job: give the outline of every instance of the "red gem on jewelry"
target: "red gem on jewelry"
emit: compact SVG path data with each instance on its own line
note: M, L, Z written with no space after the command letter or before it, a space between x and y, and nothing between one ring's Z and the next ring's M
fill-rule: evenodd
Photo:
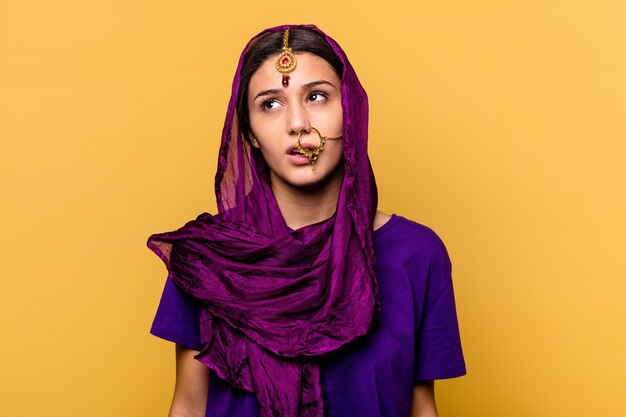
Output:
M287 64L289 62L289 58L288 57L284 57L282 60L282 64Z
M282 80L282 85L285 87L287 87L289 84L290 75L284 74Z

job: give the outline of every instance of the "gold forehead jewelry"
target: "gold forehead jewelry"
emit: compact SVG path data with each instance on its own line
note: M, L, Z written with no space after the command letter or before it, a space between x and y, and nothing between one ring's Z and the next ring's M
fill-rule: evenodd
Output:
M288 74L292 73L296 68L297 64L296 59L288 45L289 30L285 30L283 37L283 44L282 51L276 60L276 68L279 72L283 74L282 80L282 84L285 88L289 85L289 81L290 77Z
M303 148L300 141L302 133L306 131L304 129L299 132L296 145L296 150L301 154L307 156L310 161L312 166L312 170L316 169L315 165L319 155L323 150L325 144L327 140L338 140L342 138L342 136L335 137L331 138L326 136L322 136L318 129L311 127L311 130L314 130L318 134L320 141L319 145L315 148L311 150Z

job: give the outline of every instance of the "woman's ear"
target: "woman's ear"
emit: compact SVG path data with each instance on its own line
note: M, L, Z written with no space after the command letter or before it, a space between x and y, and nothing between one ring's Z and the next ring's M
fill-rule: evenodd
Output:
M259 147L259 145L257 139L250 133L248 134L249 140L252 146L258 149Z

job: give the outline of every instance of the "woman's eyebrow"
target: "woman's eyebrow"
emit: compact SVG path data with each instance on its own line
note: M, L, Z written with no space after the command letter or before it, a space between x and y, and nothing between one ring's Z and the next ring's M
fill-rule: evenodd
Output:
M269 90L264 90L260 92L254 97L253 101L262 96L272 95L280 93L282 91L279 89L267 89Z
M317 80L319 81L315 81L304 84L302 87L303 90L310 89L316 86L320 85L324 85L324 84L332 86L330 87L335 87L333 84L328 81L324 80Z

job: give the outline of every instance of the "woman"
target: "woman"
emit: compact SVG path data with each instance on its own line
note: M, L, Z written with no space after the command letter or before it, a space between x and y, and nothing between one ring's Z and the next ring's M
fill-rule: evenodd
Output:
M151 333L177 343L177 378L170 416L259 416L263 417L436 416L433 379L461 376L466 371L460 345L448 255L442 242L432 230L402 217L377 211L376 185L367 154L367 97L346 57L335 41L310 24L269 28L253 38L243 52L236 73L222 137L216 180L218 215L203 214L176 231L152 235L147 244L165 263L170 273Z

